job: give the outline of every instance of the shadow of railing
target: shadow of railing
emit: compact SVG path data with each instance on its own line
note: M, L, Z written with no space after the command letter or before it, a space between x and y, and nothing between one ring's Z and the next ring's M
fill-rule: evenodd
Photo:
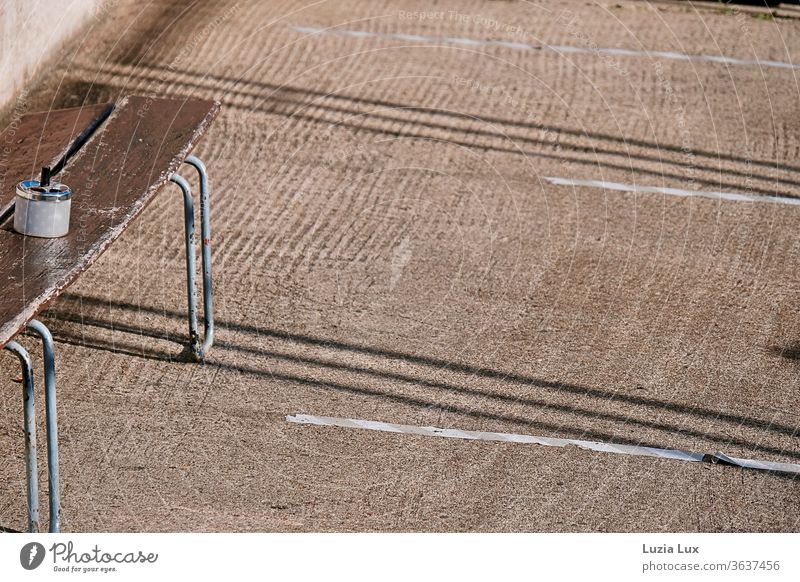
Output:
M317 347L406 362L433 368L438 372L457 372L478 378L486 378L529 388L541 389L593 399L618 402L738 426L744 426L777 435L797 437L800 427L737 414L725 413L708 408L666 402L655 399L511 373L392 350L379 349L368 346L263 328L257 326L217 320L218 331L228 330ZM800 452L770 446L741 438L715 435L679 424L634 417L629 414L598 410L587 406L549 402L545 399L505 394L451 381L444 381L427 377L363 367L314 356L301 355L233 343L220 338L215 345L217 349L233 351L287 363L352 373L359 376L387 380L454 394L570 415L585 419L592 419L707 440L722 445L733 445L753 450L800 459ZM439 401L411 397L381 390L259 369L251 366L226 364L211 357L206 363L210 366L307 385L324 386L341 392L380 397L416 407L440 407L456 413L584 438L648 446L662 446L637 440L625 440L608 433L581 429L534 420L516 415L496 414L461 406L442 405ZM136 326L110 322L56 308L49 311L54 320L51 326L56 340L73 345L155 360L166 361L183 360L182 356L171 356L157 350L117 341L111 342L81 334L74 334L58 325L58 321L182 343L185 339ZM94 307L100 306L123 310L156 314L174 319L184 319L184 314L173 311L150 308L129 303L65 294L63 300Z
M745 188L744 184L725 180L725 175L738 176L746 180L747 192L767 196L800 197L782 189L780 184L800 189L800 181L776 176L760 175L750 170L755 166L783 172L798 172L800 168L738 156L691 150L691 163L686 163L686 150L678 146L654 144L643 140L622 138L607 134L534 124L483 115L474 115L448 109L412 106L380 100L356 98L287 86L194 73L187 71L173 71L154 65L144 65L126 73L126 80L166 82L157 72L188 75L195 80L182 79L177 84L190 89L215 93L225 106L246 111L256 111L377 134L440 141L465 147L579 164L653 176L662 179L685 181L718 189L725 188L737 191ZM612 149L577 143L559 142L559 153L550 153L529 147L553 148L554 142L525 135L507 133L505 128L541 131L617 144L624 149ZM746 164L747 170L708 166L697 163L700 158ZM569 151L622 158L627 164L569 155ZM69 90L73 93L98 93L98 83L77 83ZM432 119L418 120L391 114L404 111L428 114ZM449 118L481 123L484 127L461 127L445 122ZM685 173L644 167L633 162L680 167ZM477 142L473 136L478 136L508 142L509 146ZM312 114L311 109L341 116L336 122ZM230 97L242 97L261 100L255 105L242 105ZM629 150L631 146L655 150L660 155L634 153ZM210 83L206 79L219 79L232 85L223 89ZM348 105L370 104L380 110L365 111ZM431 129L450 132L446 138L428 135ZM683 155L679 161L661 155L662 151ZM768 188L756 186L753 181L763 181L772 184ZM339 100L346 104L325 103L320 99ZM697 175L704 172L718 176L712 179ZM95 75L98 71L79 69L85 73ZM112 93L114 85L106 85Z

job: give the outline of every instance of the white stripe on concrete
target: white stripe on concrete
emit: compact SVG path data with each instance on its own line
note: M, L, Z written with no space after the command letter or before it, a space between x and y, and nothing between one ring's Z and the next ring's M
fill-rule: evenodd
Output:
M765 202L792 205L800 205L800 198L793 198L778 196L757 196L739 193L689 190L619 183L599 180L584 180L555 177L545 177L543 178L554 185L565 186L594 187L609 190L628 192L661 194L684 197L698 197L743 202Z
M800 465L795 464L743 459L728 456L721 452L711 455L674 449L668 449L580 440L543 437L511 433L503 433L439 428L430 426L418 426L389 423L359 419L353 419L298 414L285 416L289 423L330 426L423 436L531 444L554 447L575 446L582 449L598 452L671 459L692 462L699 462L709 460L746 468L789 473L800 474Z
M578 440L542 437L519 434L461 430L387 423L374 421L299 414L285 417L290 423L364 429L376 431L460 439L508 442L526 444L535 444L554 447L575 446L583 449L601 452L667 458L688 461L702 461L704 455L685 451Z
M564 45L532 44L521 42L475 39L463 37L451 37L395 33L381 33L357 30L337 29L291 25L292 29L301 33L352 37L357 38L370 38L469 46L495 46L519 50L547 50L563 54L588 54L631 57L643 57L685 61L720 63L730 65L755 66L788 69L800 69L800 65L787 62L771 60L756 60L712 55L690 54L668 51L641 51L617 48L595 48Z
M720 462L745 468L770 471L788 473L800 473L800 465L794 464L766 461L746 459L731 457L720 452L713 456Z

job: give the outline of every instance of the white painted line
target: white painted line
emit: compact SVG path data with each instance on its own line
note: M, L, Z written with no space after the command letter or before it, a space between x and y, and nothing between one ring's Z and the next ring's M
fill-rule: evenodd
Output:
M790 473L800 473L800 465L785 463L756 460L736 458L725 455L724 453L718 452L713 456L719 461L724 463L746 468L779 472Z
M507 442L525 444L534 444L552 447L576 446L582 449L598 452L671 459L692 462L711 460L746 468L788 473L800 474L800 465L729 457L721 452L711 455L675 449L668 449L580 440L543 437L519 434L463 430L389 423L368 420L298 414L285 416L289 423L341 427L385 432L457 439Z
M685 451L578 440L542 437L519 434L461 430L387 423L374 421L298 414L285 417L290 423L363 429L376 431L460 439L508 442L556 447L573 446L588 450L599 452L667 458L688 461L702 461L704 455Z
M394 33L381 33L357 30L338 29L290 25L294 31L306 34L398 40L412 42L422 42L468 46L496 46L518 50L546 50L564 54L587 54L632 57L644 57L683 61L706 62L734 65L766 67L788 69L800 69L800 65L787 62L771 60L755 60L713 55L690 54L668 51L641 51L617 48L595 48L564 45L534 44L507 41L475 39L463 37L451 37Z
M620 183L598 180L584 180L555 177L543 177L550 183L560 186L569 186L590 187L625 192L650 193L684 197L698 197L743 202L762 202L792 205L800 205L800 198L794 198L778 196L756 196L738 193L688 190Z

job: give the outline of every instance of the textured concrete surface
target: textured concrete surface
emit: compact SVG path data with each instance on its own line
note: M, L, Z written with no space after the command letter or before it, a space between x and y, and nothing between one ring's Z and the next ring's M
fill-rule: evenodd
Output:
M308 5L296 2L119 3L95 24L56 75L60 84L33 89L30 101L38 108L104 101L134 92L221 99L224 111L197 151L211 169L218 342L204 367L177 360L187 333L179 192L167 190L125 236L51 309L47 320L58 340L65 529L123 531L468 530L495 531L797 531L800 481L718 466L507 444L469 442L287 424L285 415L303 413L425 425L636 443L800 463L798 206L745 203L552 186L542 178L552 176L757 195L799 196L797 70L607 55L595 49L609 47L795 62L800 50L800 21L670 3L356 0ZM14 360L0 357L7 389L0 391L0 523L21 529L24 519L21 407ZM497 41L582 47L582 54L488 44ZM370 34L307 34L297 27L336 28ZM473 45L430 38L474 39Z

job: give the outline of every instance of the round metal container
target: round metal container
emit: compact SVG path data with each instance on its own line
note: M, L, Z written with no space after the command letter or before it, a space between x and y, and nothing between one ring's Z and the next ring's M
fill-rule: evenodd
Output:
M69 225L72 192L66 185L53 182L47 186L41 186L39 180L28 180L18 183L16 190L14 217L14 230L25 235L38 237L51 238L64 236L68 233Z

